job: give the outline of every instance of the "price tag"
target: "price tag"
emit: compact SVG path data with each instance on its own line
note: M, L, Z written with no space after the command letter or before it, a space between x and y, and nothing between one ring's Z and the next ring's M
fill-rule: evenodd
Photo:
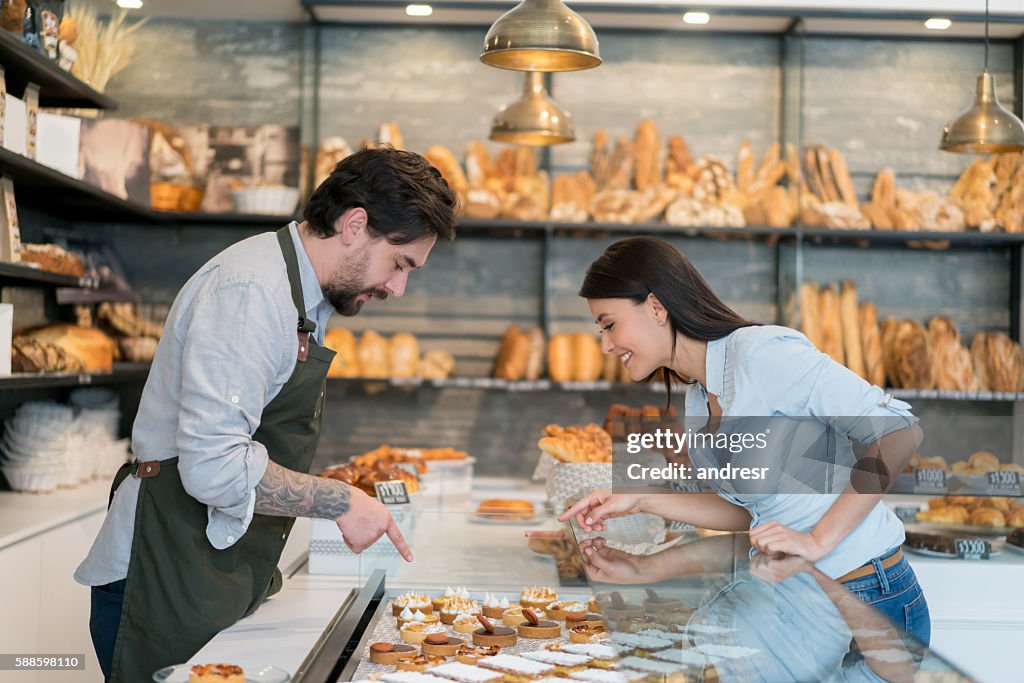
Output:
M920 508L915 506L897 506L893 509L896 515L902 522L912 522L916 521L916 515L920 510Z
M701 493L701 488L699 482L692 480L673 480L670 485L673 491L685 493Z
M955 545L958 559L975 560L986 560L990 559L990 544L986 541L982 539L955 539Z
M1004 493L1012 495L1021 495L1021 490L1019 473L1015 471L995 471L987 473L989 491L995 493Z
M915 493L945 493L947 489L946 474L944 470L936 468L919 468L915 470Z
M391 505L408 504L410 501L405 482L400 480L394 480L390 481L373 483L379 501L385 505Z
M687 531L694 530L696 527L687 523L679 521L672 521L669 525L669 530L674 531Z

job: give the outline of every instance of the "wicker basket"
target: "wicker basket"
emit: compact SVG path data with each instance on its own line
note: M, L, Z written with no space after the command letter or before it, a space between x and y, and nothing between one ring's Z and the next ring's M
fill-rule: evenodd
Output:
M180 183L160 182L155 182L150 184L151 201L151 205L153 209L161 211L178 211L181 203L182 193L191 187Z
M198 211L202 203L205 193L204 188L191 185L185 188L182 192L179 204L180 211L187 212L194 212Z

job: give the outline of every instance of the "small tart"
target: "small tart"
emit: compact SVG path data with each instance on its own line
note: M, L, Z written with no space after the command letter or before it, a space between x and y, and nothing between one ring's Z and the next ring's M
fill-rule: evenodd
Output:
M404 643L397 643L377 642L369 646L370 661L375 664L392 665L396 664L400 659L409 659L416 656L417 652L415 647Z
M404 626L400 631L400 637L404 642L416 645L420 645L427 636L433 633L445 633L444 627L439 624L428 624L424 622L413 622Z
M524 606L518 605L509 608L504 611L501 617L503 622L506 626L515 627L527 620L523 615Z
M424 671L430 667L445 663L444 657L430 655L418 654L412 658L402 660L396 663L396 669L400 671L416 671L420 672Z
M480 623L475 615L467 614L457 615L452 625L453 630L462 634L469 635L473 633L476 629L480 627Z
M415 623L418 621L430 625L439 623L440 619L436 614L429 613L431 614L424 614L422 620L418 620L414 619L410 620L406 620L399 617L396 620L397 624L397 628L401 629L405 627L406 624Z
M558 600L558 594L550 588L546 587L531 586L522 590L520 596L520 603L522 607L543 609L549 604Z
M406 593L395 598L392 604L392 608L393 616L399 616L402 611L407 607L414 612L418 609L425 614L432 613L434 608L431 599L424 594Z
M451 657L455 656L460 647L466 644L466 640L454 637L446 636L446 643L428 643L429 637L425 639L421 646L422 653L425 655L430 655L446 657Z
M485 657L494 656L500 652L500 647L496 646L480 646L469 644L465 644L457 650L455 657L458 662L469 664L475 664Z
M650 629L660 623L657 618L649 616L643 616L641 617L632 617L622 618L616 621L615 630L628 633L636 633Z
M553 621L538 621L535 625L528 622L523 622L517 627L518 635L524 638L531 639L539 639L556 638L561 635L561 625Z
M485 646L510 647L515 645L517 641L516 631L510 627L500 626L495 626L493 632L489 632L483 628L476 629L472 634L472 639L474 644L480 646Z
M598 614L588 613L574 613L568 615L566 619L566 627L571 629L573 627L583 625L605 625L605 618Z
M658 613L670 610L676 610L682 607L683 603L679 600L671 598L662 598L660 597L655 599L649 598L644 601L643 606L646 611L650 613Z
M189 675L189 683L245 683L244 671L241 667L227 664L207 664L205 665L195 665L191 667Z
M493 607L484 605L482 608L482 612L485 617L496 619L502 619L505 611L519 606L518 603L512 603L509 608L503 608L499 606L495 606Z
M644 609L641 605L631 604L624 604L616 608L610 605L605 608L602 613L607 619L614 620L644 617L645 613Z
M560 601L555 601L545 606L544 611L549 619L557 621L565 621L570 614L586 612L586 606L581 603L568 601L564 602Z
M581 624L573 626L569 629L569 637L571 642L576 643L586 643L591 642L591 638L596 635L605 631L604 624Z

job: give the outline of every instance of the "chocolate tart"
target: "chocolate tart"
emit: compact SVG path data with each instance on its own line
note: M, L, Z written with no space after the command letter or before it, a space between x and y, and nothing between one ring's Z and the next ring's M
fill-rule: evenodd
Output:
M455 656L459 648L465 644L465 640L458 638L449 636L445 636L445 642L441 643L435 643L429 642L432 636L427 636L422 643L421 648L423 654L446 657L451 657ZM435 636L445 634L431 634Z
M510 627L500 626L495 626L492 633L483 628L479 628L473 632L472 636L473 644L479 646L486 646L509 647L514 646L517 641L516 631Z
M566 627L570 628L581 625L586 625L590 626L597 625L604 625L605 621L604 617L598 614L588 613L577 613L568 615L566 622Z
M416 648L411 645L403 643L397 643L377 642L369 646L370 661L375 664L394 665L399 661L403 659L410 659L416 656L417 652Z
M545 621L541 620L535 624L527 622L522 623L517 627L518 635L524 638L531 639L545 639L556 638L561 635L561 625L553 621Z

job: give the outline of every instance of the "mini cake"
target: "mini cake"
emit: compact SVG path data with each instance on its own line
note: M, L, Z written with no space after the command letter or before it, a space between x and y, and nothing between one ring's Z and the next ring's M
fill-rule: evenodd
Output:
M688 679L686 675L686 667L680 664L640 657L627 657L616 664L616 668L624 670L631 670L654 676L668 683L685 683Z
M526 620L517 627L519 636L530 639L537 639L556 638L561 635L561 625L553 621L545 621L538 619L532 610L528 609L523 609L523 615Z
M442 596L436 597L431 600L432 605L436 611L440 611L447 599L458 597L462 597L466 599L470 599L470 594L467 588L461 586L454 589L448 585L445 592Z
M480 625L476 614L459 614L455 619L452 625L453 630L459 633L468 635L473 633Z
M392 604L392 608L393 616L399 616L406 607L414 612L418 610L425 614L429 614L433 612L433 607L431 599L426 595L409 592L395 598Z
M465 644L458 649L455 656L456 661L467 664L475 664L485 657L489 657L499 654L500 648L496 646L481 646L469 644Z
M544 610L548 618L557 621L566 621L569 614L585 614L587 610L587 606L582 603L569 601L565 602L561 601L555 601L545 606Z
M583 655L579 655L558 651L539 650L520 654L522 657L554 666L553 676L565 676L572 672L585 669L592 658Z
M245 683L244 672L242 668L234 665L222 664L209 664L205 665L196 665L191 667L189 675L189 683Z
M429 675L410 671L395 671L381 675L380 680L386 683L437 683L437 678Z
M478 616L481 627L474 631L472 635L474 645L487 646L510 647L514 645L517 641L516 631L508 627L494 625L490 620L482 616Z
M407 671L422 672L430 668L446 662L445 657L420 654L412 658L401 660L395 664L397 671Z
M392 665L396 664L399 660L412 658L417 654L416 649L412 646L407 644L401 643L396 644L384 642L377 642L370 644L369 649L370 661L375 664Z
M461 597L453 597L446 599L440 611L440 619L442 623L449 625L453 624L457 616L461 614L467 614L476 615L481 613L479 605L476 601Z
M636 654L643 656L649 653L672 647L674 643L666 639L645 635L640 635L636 633L614 632L611 636L612 642L621 647L628 650L630 649L634 650Z
M515 627L522 623L526 620L523 614L523 607L518 605L509 608L503 612L501 618L503 623L508 626Z
M509 599L504 597L500 599L488 593L482 605L482 612L484 616L493 619L502 619L504 612L514 606L518 606L508 600Z
M500 680L503 676L501 672L457 662L444 664L430 670L431 675L442 677L461 683L487 683Z
M566 615L566 624L567 628L583 625L605 625L605 620L600 614L573 612Z
M653 613L659 613L663 611L680 609L683 606L681 601L673 598L663 597L653 590L649 588L646 589L647 597L642 605L646 611Z
M640 617L630 617L618 619L615 624L615 630L630 633L635 633L653 628L660 623L658 619L652 616L645 615Z
M429 655L447 657L453 657L461 646L465 644L465 640L447 635L443 633L434 633L426 636L421 645L421 650L424 655Z
M610 644L599 644L591 643L581 644L572 643L563 645L560 651L592 657L591 666L599 668L609 668L619 656L619 649Z
M429 624L422 622L411 622L400 628L400 637L404 642L416 645L420 645L429 634L445 633L445 627L439 623Z
M400 630L405 624L415 622L421 622L429 624L438 623L439 617L434 614L426 614L418 610L414 612L410 611L409 608L405 608L397 618L397 626Z
M604 669L588 669L571 674L571 679L587 683L629 683L629 678L621 672Z
M572 643L585 643L592 642L593 637L597 635L605 632L605 627L601 624L582 624L569 627L569 638Z
M640 605L632 603L627 603L619 592L612 592L610 598L610 603L606 605L602 612L605 617L612 620L635 617L642 617L645 615L644 608Z
M558 593L547 587L532 586L522 591L520 597L520 605L525 608L532 608L543 609L549 604L558 600Z
M555 668L551 665L512 655L500 654L480 661L480 666L506 674L506 680L510 679L529 680L544 675L549 675Z

